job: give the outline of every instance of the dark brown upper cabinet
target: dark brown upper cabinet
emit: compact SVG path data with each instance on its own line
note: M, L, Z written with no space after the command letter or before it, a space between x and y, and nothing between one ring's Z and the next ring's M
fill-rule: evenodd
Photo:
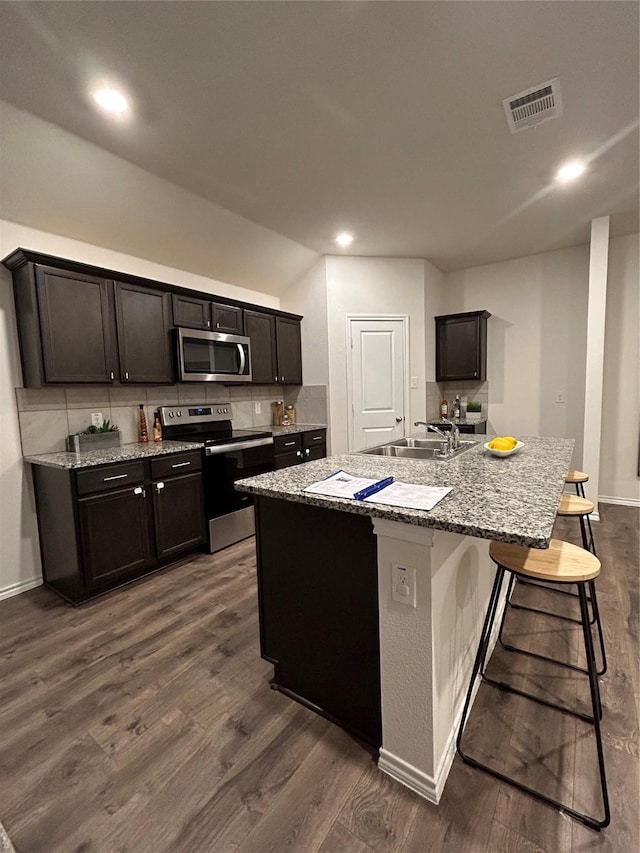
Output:
M300 316L268 310L248 303L232 303L172 285L92 266L76 261L19 248L1 261L12 272L24 387L40 387L47 384L100 383L126 383L165 384L175 382L171 327L177 326L250 336L252 349L253 382L267 384L301 384Z
M278 382L275 321L275 316L254 311L244 310L244 322L246 335L250 338L252 374L252 383L271 384Z
M301 341L300 323L298 319L245 310L245 334L251 339L252 383L302 385Z
M173 322L175 326L206 330L211 329L211 303L210 301L184 295L172 294Z
M486 381L487 321L491 314L487 311L477 311L435 317L436 329L436 381L446 381L469 380Z
M120 381L125 382L152 383L165 383L170 384L173 380L172 357L170 332L171 326L171 299L170 294L137 285L115 282L115 296L118 345L120 357Z
M243 312L240 307L217 303L211 303L212 319L212 327L214 331L242 335L244 334Z
M301 333L300 321L282 317L276 317L277 369L278 383L287 384L302 385Z
M34 319L39 318L39 336L41 344L41 370L44 381L52 383L68 383L83 382L100 383L113 381L118 370L118 361L114 333L114 317L110 282L99 277L67 272L44 266L35 270L37 305ZM38 360L38 353L31 353L28 362Z

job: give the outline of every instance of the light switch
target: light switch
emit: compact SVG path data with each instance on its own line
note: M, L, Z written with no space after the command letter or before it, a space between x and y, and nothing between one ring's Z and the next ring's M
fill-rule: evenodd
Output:
M392 564L392 600L410 607L416 608L416 568L399 564Z
M261 414L262 412L261 406L261 402L254 402L254 413L257 414Z
M103 423L103 418L102 413L98 412L91 413L91 424L97 427L101 427Z

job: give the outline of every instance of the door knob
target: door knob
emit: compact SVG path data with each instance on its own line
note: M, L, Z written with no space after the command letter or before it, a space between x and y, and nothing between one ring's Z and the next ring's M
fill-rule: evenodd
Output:
M405 419L402 417L396 417L395 419L396 423L400 423Z

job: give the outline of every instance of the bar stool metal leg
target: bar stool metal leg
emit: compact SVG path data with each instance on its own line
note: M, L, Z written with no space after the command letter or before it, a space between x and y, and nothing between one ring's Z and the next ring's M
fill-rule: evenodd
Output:
M503 683L487 678L484 672L489 642L494 622L505 570L503 566L498 565L489 605L482 629L481 637L464 706L456 741L457 752L464 762L573 817L592 829L599 831L610 824L610 812L600 725L602 710L596 670L596 664L590 625L585 581L578 584L578 591L592 707L593 716L583 715L569 709L554 705ZM463 750L462 741L477 677L479 673L484 681L522 696L587 720L593 724L595 736L604 813L603 819L599 820L562 803L475 759Z

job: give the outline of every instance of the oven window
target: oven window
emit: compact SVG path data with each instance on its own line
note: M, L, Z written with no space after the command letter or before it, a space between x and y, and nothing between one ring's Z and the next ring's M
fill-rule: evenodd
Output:
M237 374L240 369L240 354L237 344L186 337L183 340L183 364L185 373L206 374Z

